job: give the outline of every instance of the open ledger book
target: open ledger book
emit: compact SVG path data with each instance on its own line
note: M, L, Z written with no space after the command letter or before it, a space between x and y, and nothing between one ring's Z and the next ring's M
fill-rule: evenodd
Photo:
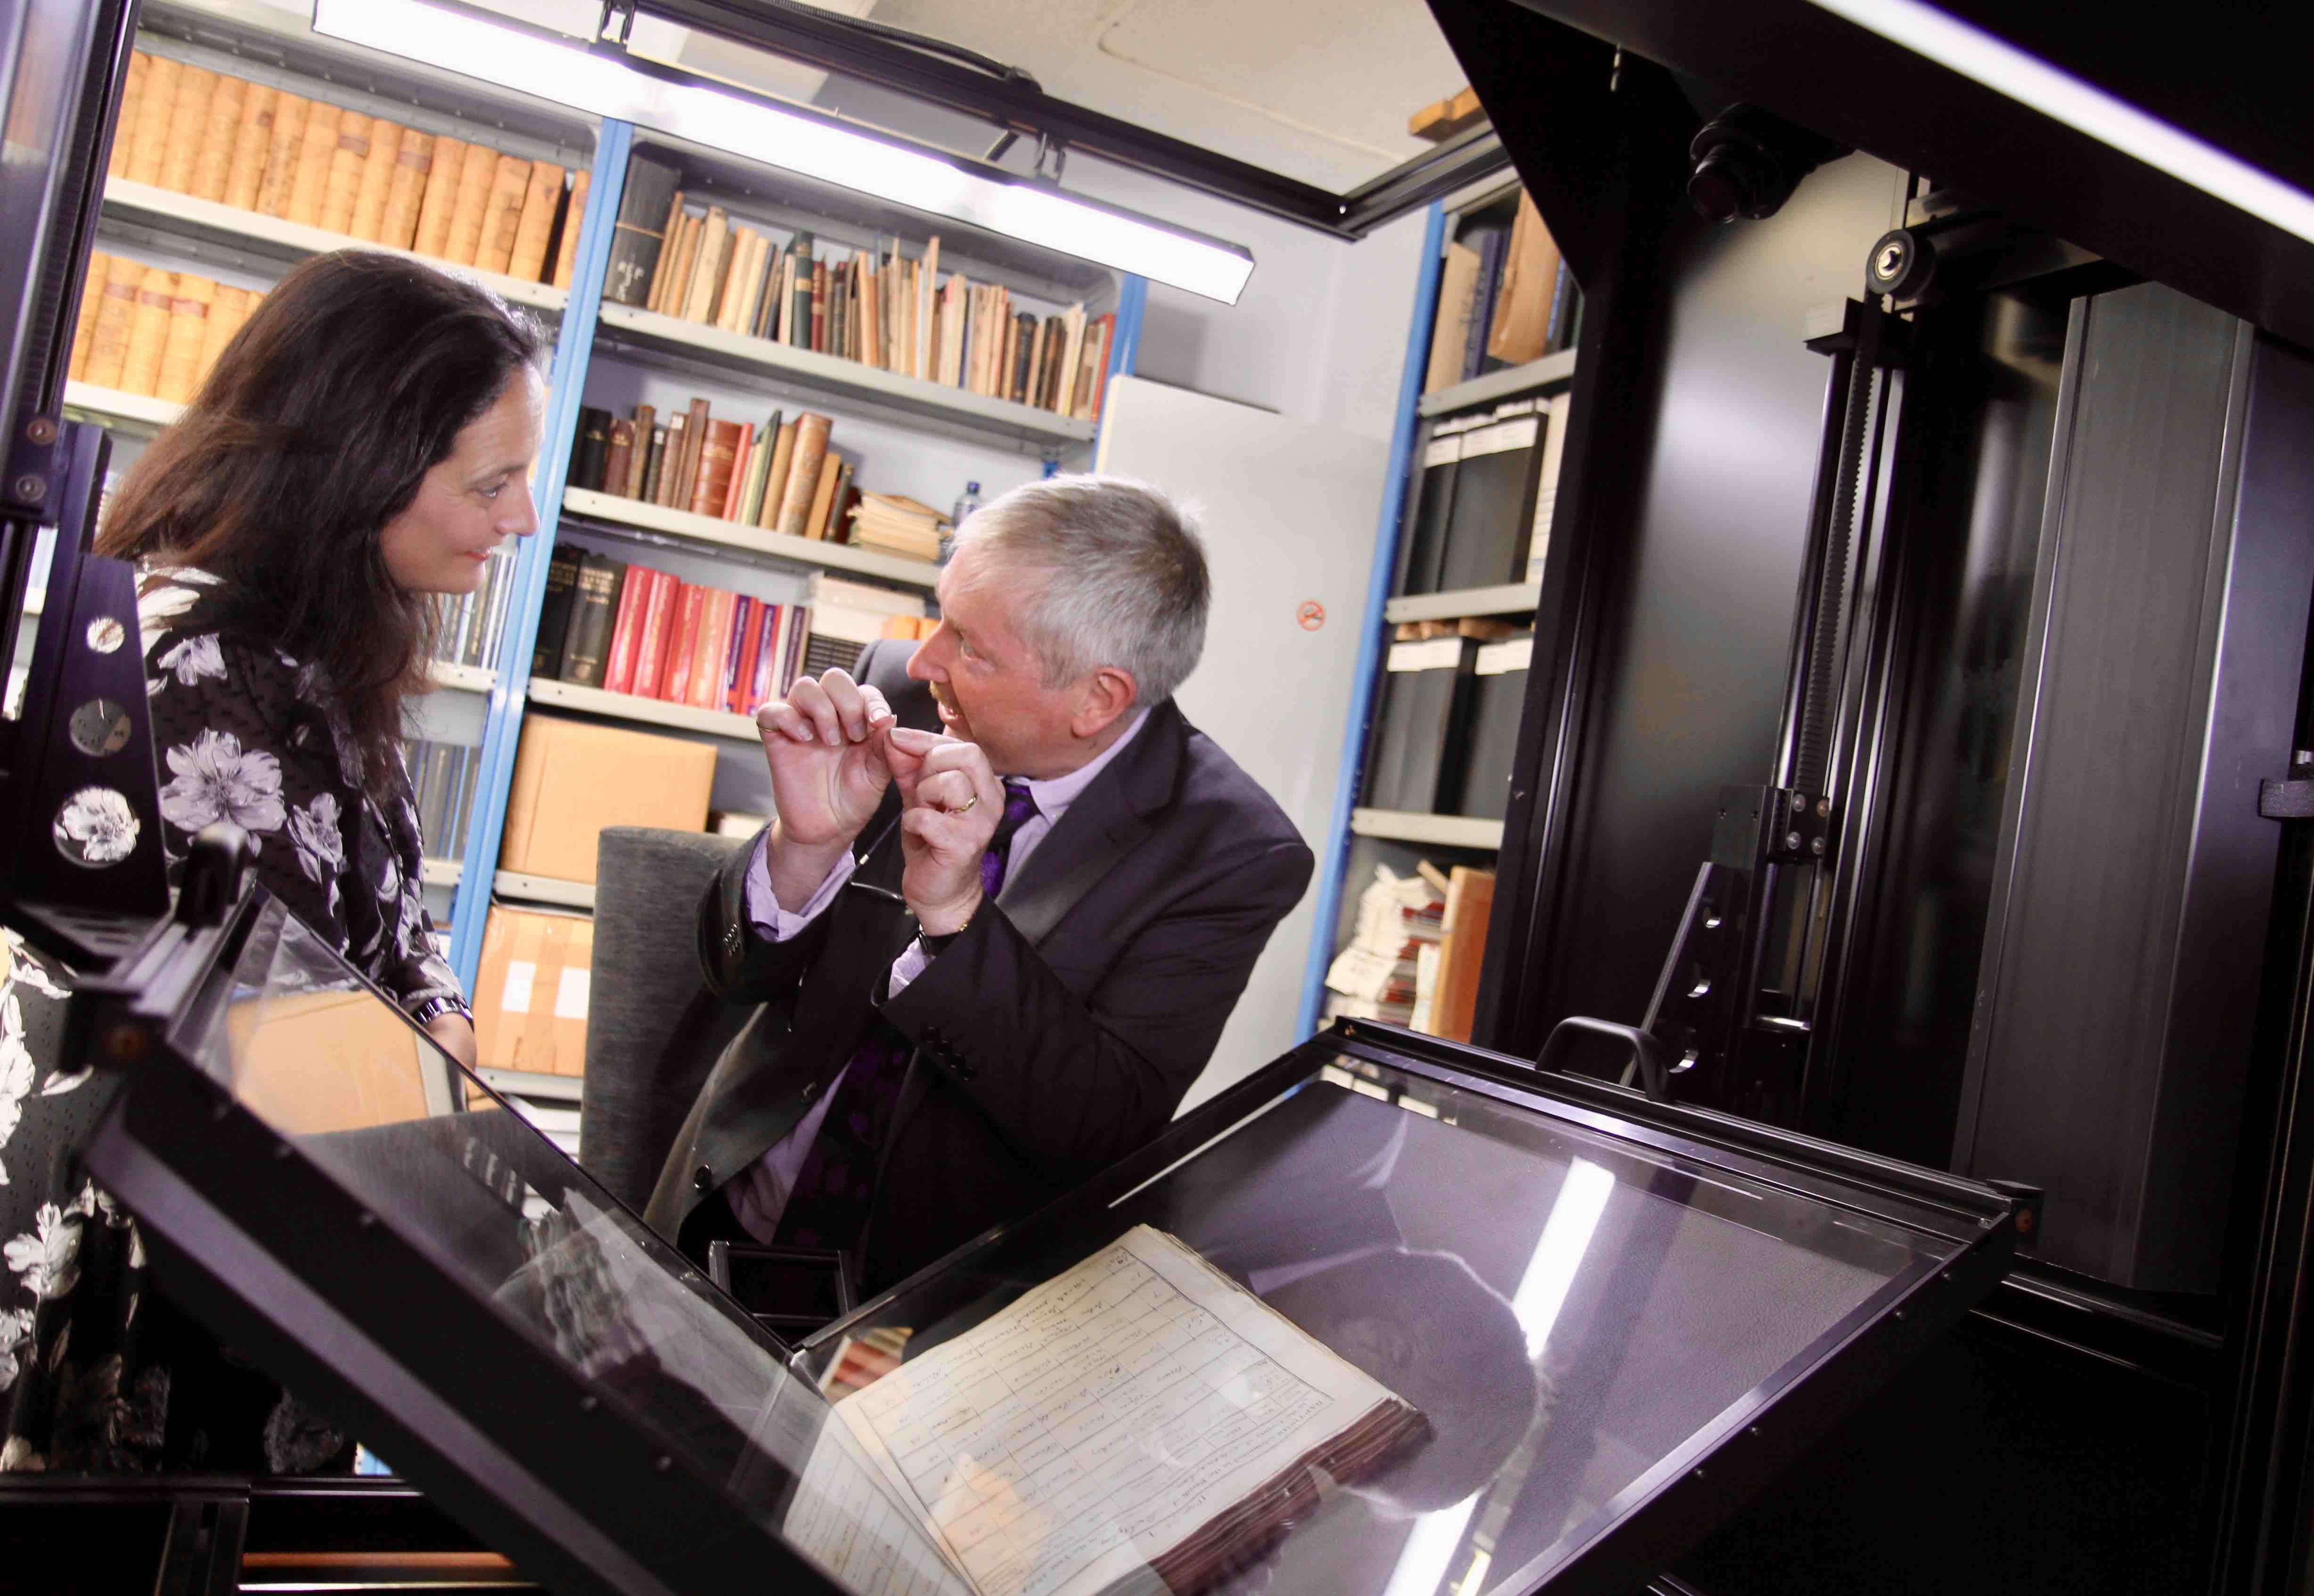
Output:
M1258 1556L1276 1536L1314 1509L1320 1486L1358 1476L1425 1428L1419 1412L1272 1310L1170 1236L1142 1225L976 1327L837 1403L785 1519L786 1536L857 1589L1011 1596L1084 1596L1108 1591L1193 1592ZM891 1538L859 1532L864 1509L911 1516L939 1556L895 1555Z

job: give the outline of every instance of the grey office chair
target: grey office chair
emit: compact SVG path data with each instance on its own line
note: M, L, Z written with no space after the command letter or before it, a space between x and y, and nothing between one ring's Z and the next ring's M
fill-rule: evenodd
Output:
M708 834L634 827L613 827L600 833L580 1137L583 1164L614 1195L639 1212L649 1198L674 1139L716 1059L752 1011L746 1006L724 1003L705 989L697 951L696 913L709 883L742 841Z

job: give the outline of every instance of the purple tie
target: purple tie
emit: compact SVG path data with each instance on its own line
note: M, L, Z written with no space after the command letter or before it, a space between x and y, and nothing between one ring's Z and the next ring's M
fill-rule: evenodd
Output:
M856 1244L871 1206L878 1160L905 1078L912 1046L898 1030L879 1016L845 1068L774 1231L778 1242L802 1247L843 1248ZM984 895L993 900L1002 889L1013 835L1038 810L1025 781L1007 780L1005 810L980 866Z

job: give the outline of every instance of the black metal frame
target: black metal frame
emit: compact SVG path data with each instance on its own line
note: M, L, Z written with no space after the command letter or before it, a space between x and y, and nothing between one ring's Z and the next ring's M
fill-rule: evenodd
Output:
M1024 73L999 75L860 28L847 17L761 0L637 0L632 8L981 119L1011 134L1045 138L1063 147L1157 176L1332 236L1353 240L1510 163L1491 128L1477 128L1341 194L1048 95Z
M87 1154L92 1171L143 1217L158 1277L175 1299L295 1388L322 1400L473 1530L557 1590L631 1592L718 1587L741 1576L797 1589L830 1589L813 1568L681 1450L667 1447L619 1393L596 1386L471 1292L449 1283L439 1245L363 1202L192 1062L226 1001L238 953L267 897L254 888L215 924L159 923L106 975L76 992L68 1045L118 1076L121 1087ZM1184 1117L1148 1147L1032 1217L989 1233L822 1332L788 1360L790 1371L911 1286L963 1278L994 1252L1104 1208L1345 1053L1871 1216L1956 1248L1940 1267L1924 1259L1622 1496L1616 1513L1550 1580L1553 1590L1628 1591L1740 1504L1761 1481L1992 1287L2009 1265L2016 1205L1992 1188L1522 1065L1518 1061L1378 1027L1338 1025ZM1738 1449L1744 1468L1703 1467L1725 1445Z

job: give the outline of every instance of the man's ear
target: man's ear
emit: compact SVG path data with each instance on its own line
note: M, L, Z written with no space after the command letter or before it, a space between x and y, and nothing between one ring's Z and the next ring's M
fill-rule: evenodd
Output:
M1098 667L1088 679L1072 720L1071 733L1082 739L1098 736L1113 722L1131 710L1138 699L1137 685L1130 674L1113 666Z

